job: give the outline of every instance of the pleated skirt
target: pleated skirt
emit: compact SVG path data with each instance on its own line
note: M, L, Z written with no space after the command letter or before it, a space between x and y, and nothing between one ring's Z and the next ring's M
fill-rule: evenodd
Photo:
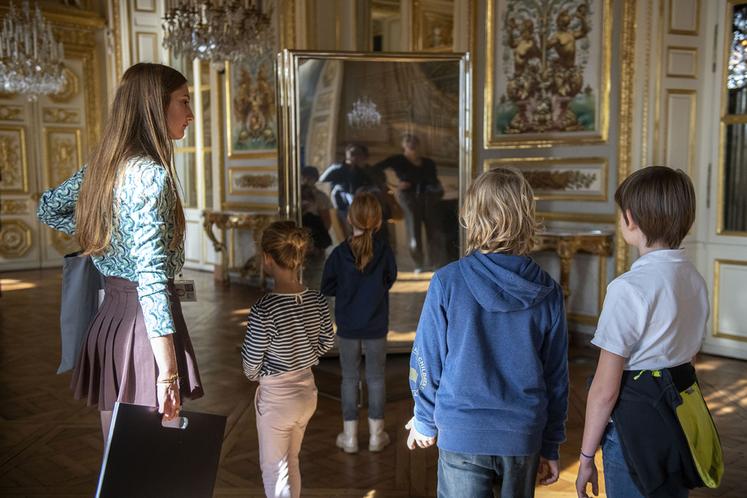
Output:
M148 406L158 407L156 385L158 369L146 329L142 309L139 303L136 282L116 277L106 277L105 288L105 297L89 329L74 370L71 385L76 399L86 399L88 406L94 406L103 411L113 410L116 401ZM203 395L203 391L195 355L183 316L180 303L173 287L173 282L169 281L168 287L175 330L173 337L182 400L199 398Z

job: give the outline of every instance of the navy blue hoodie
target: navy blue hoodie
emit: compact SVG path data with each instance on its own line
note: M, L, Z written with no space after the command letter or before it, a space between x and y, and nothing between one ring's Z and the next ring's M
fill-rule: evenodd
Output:
M374 253L372 259L361 273L356 267L354 255L348 242L344 241L335 248L326 261L322 277L321 292L326 295L335 297L335 318L338 336L350 339L374 339L384 337L388 333L389 299L388 293L397 276L397 269L393 252L385 241L374 238Z
M562 291L559 285L529 257L475 252L437 271L430 284L418 326L410 362L410 384L415 402L415 428L424 435L438 437L438 446L449 451L472 454L510 456L530 455L538 452L547 459L557 459L559 444L564 441L568 391L567 330Z

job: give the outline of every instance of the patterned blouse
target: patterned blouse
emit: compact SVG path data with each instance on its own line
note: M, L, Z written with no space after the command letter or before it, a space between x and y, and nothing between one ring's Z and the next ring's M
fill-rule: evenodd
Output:
M119 277L138 283L137 291L149 337L158 337L174 333L175 329L169 302L167 282L180 272L184 262L184 252L183 241L176 250L171 250L169 246L174 236L174 210L176 203L176 194L165 168L151 159L142 157L129 160L115 188L115 213L110 245L102 255L92 256L94 264L103 275ZM75 231L75 208L85 171L84 167L58 187L46 191L40 198L37 216L44 223L71 236Z

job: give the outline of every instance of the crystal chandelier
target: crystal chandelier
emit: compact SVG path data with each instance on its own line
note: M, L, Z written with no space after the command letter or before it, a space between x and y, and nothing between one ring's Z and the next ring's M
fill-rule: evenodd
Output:
M216 0L216 2L192 0L177 0L173 7L167 10L162 26L165 34L163 42L164 48L172 50L175 56L190 59L198 58L218 63L229 61L238 63L245 59L259 57L274 46L271 12L263 12L260 5L251 0Z
M7 16L3 20L0 36L0 90L7 93L18 93L27 94L30 100L35 100L40 95L57 93L63 88L65 81L63 74L64 65L60 62L64 59L63 43L55 41L50 24L44 19L37 3L32 16L28 0L24 0L19 13L11 1Z
M352 106L352 110L347 115L349 127L362 129L365 128L372 128L380 125L381 121L381 115L377 109L377 105L367 97L363 97L357 99Z

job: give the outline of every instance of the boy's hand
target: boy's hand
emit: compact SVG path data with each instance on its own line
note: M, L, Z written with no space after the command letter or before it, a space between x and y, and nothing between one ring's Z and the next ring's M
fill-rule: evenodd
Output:
M436 438L423 435L416 430L414 424L414 417L407 422L405 428L410 431L408 436L407 443L407 447L411 450L415 449L416 445L421 448L426 448L431 446L436 443Z
M538 472L538 476L539 480L542 485L550 485L556 482L559 477L559 467L558 460L550 460L540 457L540 462Z
M578 498L589 498L586 492L587 483L592 483L592 492L594 496L598 496L599 491L598 488L598 472L593 459L587 458L582 456L579 467L576 483L577 494Z

